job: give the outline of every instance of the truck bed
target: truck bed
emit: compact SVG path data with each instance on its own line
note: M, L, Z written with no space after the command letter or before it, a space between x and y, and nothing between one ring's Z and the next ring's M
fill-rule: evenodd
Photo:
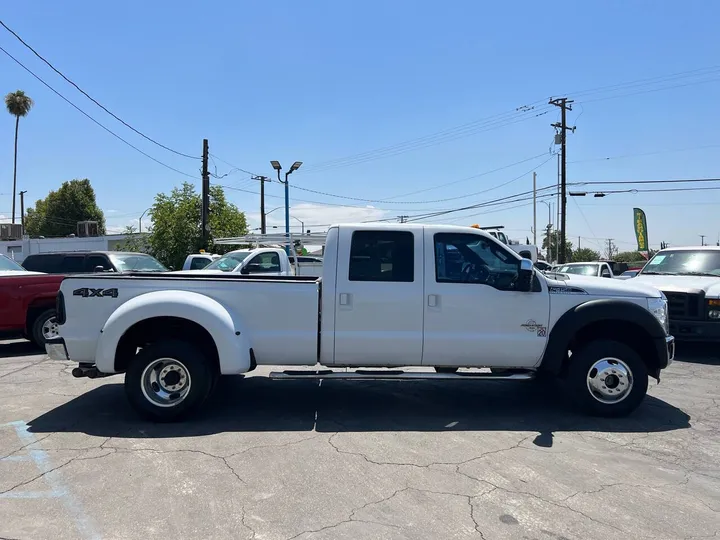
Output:
M70 358L79 362L95 362L97 337L112 314L123 304L135 298L159 291L184 291L201 294L212 299L226 308L247 332L257 364L313 365L317 359L318 349L320 278L305 276L247 276L230 273L226 275L134 273L119 275L98 274L67 277L63 284L65 311L70 314L92 311L92 316L82 316L82 323L74 321L71 314L62 326L62 332ZM177 313L176 317L183 317L183 313Z

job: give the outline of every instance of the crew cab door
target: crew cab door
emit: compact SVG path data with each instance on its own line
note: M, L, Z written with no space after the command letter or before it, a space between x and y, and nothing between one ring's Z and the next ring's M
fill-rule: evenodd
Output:
M259 274L277 276L283 275L279 253L272 251L258 253L252 257L253 258L243 265L242 273L253 274Z
M471 233L435 232L425 230L425 307L423 365L460 367L465 366L532 367L541 359L547 341L549 314L549 293L536 281L537 292L522 292L514 290L514 281L518 277L519 261L508 248L493 239Z
M335 296L334 364L367 366L420 365L422 360L423 330L423 228L404 230L383 230L340 228Z

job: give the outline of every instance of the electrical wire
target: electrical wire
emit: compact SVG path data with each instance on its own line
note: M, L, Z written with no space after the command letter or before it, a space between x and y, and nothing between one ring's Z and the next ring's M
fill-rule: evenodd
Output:
M589 181L568 183L567 185L613 185L644 184L664 184L689 183L720 182L720 178L700 178L696 179L676 179L654 180L634 180L612 181Z
M198 176L186 173L171 166L159 160L148 154L123 138L98 121L71 101L28 68L3 48L0 46L0 50L50 90L94 123L128 146L146 157L168 169L187 177L194 178Z
M720 144L714 144L710 145L705 145L693 147L682 148L666 150L637 153L597 158L593 158L569 161L567 163L569 164L582 163L613 160L618 159L623 159L633 157L639 157L681 152L705 149L716 148L720 147Z
M138 130L108 109L82 89L73 81L66 76L51 63L26 42L14 31L10 28L0 19L0 24L37 57L52 69L56 73L104 111L131 130L142 137L156 145L179 156L194 159L200 159L199 157L183 153L175 150L157 141Z
M209 152L209 156L214 158L223 163L233 168L232 170L223 176L223 177L233 173L234 172L239 171L247 174L253 176L262 176L242 168L227 161L221 158L214 154L210 153Z

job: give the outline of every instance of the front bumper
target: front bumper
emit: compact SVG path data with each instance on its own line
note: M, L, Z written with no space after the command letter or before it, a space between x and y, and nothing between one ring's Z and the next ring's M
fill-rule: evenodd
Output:
M717 342L720 341L720 322L716 321L696 321L674 320L670 319L670 333L677 338L678 341Z
M674 361L675 353L675 339L672 335L661 338L655 338L654 340L658 361L658 368L657 373L653 373L652 376L659 377L659 371L668 367Z
M46 341L45 347L46 353L51 360L58 360L65 361L70 360L67 351L63 337L57 337Z

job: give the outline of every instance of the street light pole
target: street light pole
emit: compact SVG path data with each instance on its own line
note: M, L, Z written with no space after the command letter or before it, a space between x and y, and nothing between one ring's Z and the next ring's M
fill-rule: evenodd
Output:
M278 180L280 183L284 183L285 191L285 231L289 244L290 233L289 194L289 187L288 176L301 167L302 162L296 161L285 174L285 181L283 182L280 175L282 168L279 162L274 160L270 162L272 167L277 173ZM288 254L290 253L289 245L287 245L285 249Z
M146 213L147 212L152 209L150 208L148 208L142 213L139 219L139 224L138 233L141 233L142 231L142 219Z

